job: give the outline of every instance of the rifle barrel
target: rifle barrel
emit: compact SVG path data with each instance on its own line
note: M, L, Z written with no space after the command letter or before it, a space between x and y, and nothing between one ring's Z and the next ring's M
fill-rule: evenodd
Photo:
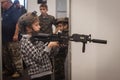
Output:
M95 43L107 44L107 40L103 40L97 39L92 39L91 41Z

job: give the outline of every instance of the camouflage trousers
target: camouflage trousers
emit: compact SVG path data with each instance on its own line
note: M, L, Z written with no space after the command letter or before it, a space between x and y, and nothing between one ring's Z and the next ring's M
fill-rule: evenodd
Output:
M17 71L21 73L22 73L23 69L23 63L20 52L20 47L19 42L10 42L8 43L4 43L2 46L2 58L3 62L2 60L3 64L3 68L7 69L8 71L13 72Z

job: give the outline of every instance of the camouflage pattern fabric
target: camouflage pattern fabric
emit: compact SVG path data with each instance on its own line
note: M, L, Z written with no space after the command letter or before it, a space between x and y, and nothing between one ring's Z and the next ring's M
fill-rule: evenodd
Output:
M41 29L40 32L50 34L54 33L52 31L52 25L56 24L55 23L55 18L53 16L49 15L45 16L45 17L41 15L39 17Z
M15 73L13 72L17 70L18 72L22 73L23 69L22 59L21 56L20 52L19 48L20 50L19 46L19 42L10 42L8 43L4 43L2 46L2 55L3 65L3 69L5 69L11 74Z
M2 65L3 67L2 68L3 68L3 71L5 71L6 73L5 74L13 74L14 73L13 64L12 64L11 53L9 51L7 45L8 45L8 43L4 43L2 44ZM9 53L8 52L9 52ZM6 71L7 71L7 72Z
M22 73L23 69L22 58L20 52L20 45L18 40L17 42L13 42L9 43L9 50L12 54L12 57L13 63L15 66L17 71L21 73Z

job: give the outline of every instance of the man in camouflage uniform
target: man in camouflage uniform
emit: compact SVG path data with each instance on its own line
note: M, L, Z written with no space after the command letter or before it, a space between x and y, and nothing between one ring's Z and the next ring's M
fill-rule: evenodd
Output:
M16 78L20 77L20 76L19 72L22 72L23 67L22 67L21 63L22 65L22 61L19 51L19 34L18 27L16 26L18 19L22 14L18 12L17 8L15 8L11 0L1 0L1 6L3 10L2 15L2 53L3 69L3 74L8 74L13 76L10 77Z
M55 24L55 20L54 16L50 15L49 16L47 12L48 10L48 6L44 3L45 4L41 4L39 8L40 8L41 15L39 17L41 29L42 34L43 33L52 34L53 33L52 26L53 25Z

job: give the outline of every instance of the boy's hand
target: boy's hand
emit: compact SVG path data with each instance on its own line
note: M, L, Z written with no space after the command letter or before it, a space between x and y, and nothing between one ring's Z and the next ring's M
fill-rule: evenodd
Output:
M57 42L50 42L48 45L49 48L56 47L60 46L59 45L59 43Z

